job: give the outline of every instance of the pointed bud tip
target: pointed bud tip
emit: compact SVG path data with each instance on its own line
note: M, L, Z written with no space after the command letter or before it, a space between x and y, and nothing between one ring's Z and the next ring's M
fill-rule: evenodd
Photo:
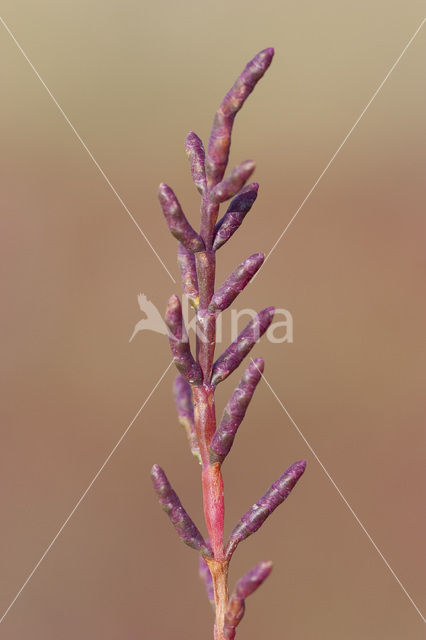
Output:
M254 358L253 362L257 370L263 373L264 369L264 359L260 357L255 359Z
M259 572L264 580L269 576L273 568L273 564L272 561L263 561L258 564L258 568Z
M305 460L301 460L296 462L291 465L291 469L296 471L299 476L303 474L305 470L307 465L307 461Z
M169 299L168 302L168 308L173 307L180 306L180 301L177 295L176 294L172 294Z
M270 63L271 63L275 53L275 51L273 47L269 47L259 52L258 56L265 60L266 63L267 61L268 67Z
M162 468L157 464L154 464L151 469L150 474L153 477L157 476L163 472Z
M251 274L251 278L259 270L263 263L265 258L264 253L259 252L249 256L243 263L244 267Z
M191 131L186 135L185 141L185 145L188 154L191 150L190 146L191 147L195 144L201 142L199 137L195 132Z
M251 182L253 183L246 184L235 197L237 198L243 194L254 194L256 197L258 192L259 187L259 183L255 182Z
M275 312L275 307L273 306L271 306L264 309L259 313L266 316L267 316L271 323Z
M160 183L157 191L158 197L162 206L165 206L169 204L169 202L173 195L173 192L171 188L165 183Z

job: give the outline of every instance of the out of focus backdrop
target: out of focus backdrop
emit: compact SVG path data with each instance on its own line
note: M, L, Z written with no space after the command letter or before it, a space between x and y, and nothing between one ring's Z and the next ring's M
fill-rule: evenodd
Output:
M231 584L260 560L274 560L275 569L261 590L251 597L237 635L242 639L419 640L425 636L422 619L312 453L313 449L417 606L425 611L424 559L425 349L425 79L426 26L417 35L256 278L237 301L236 309L276 306L292 313L293 343L258 343L253 353L266 359L266 378L302 433L298 432L266 384L261 383L224 469L228 530L291 462L306 457L309 467L294 492L257 534L241 545L232 565ZM187 132L194 129L206 142L216 107L248 60L267 45L276 47L274 63L236 119L230 166L248 158L256 160L260 196L242 228L219 253L218 283L249 253L270 250L424 18L424 3L309 1L164 2L123 0L57 2L4 0L0 14L176 281L175 240L168 234L155 194L160 181L172 185L194 225L198 217L198 195L191 182L183 145ZM4 613L170 362L166 337L144 330L128 343L135 325L143 316L136 298L142 291L162 313L169 295L181 289L169 277L5 28L0 23L0 77L2 282L0 598ZM196 523L202 523L199 471L176 419L171 393L174 371L170 368L0 625L0 637L8 640L133 639L183 640L212 637L213 617L197 574L197 554L180 543L154 498L149 477L151 464L161 463ZM236 373L218 391L219 416L238 378ZM230 333L230 313L224 315L223 349Z

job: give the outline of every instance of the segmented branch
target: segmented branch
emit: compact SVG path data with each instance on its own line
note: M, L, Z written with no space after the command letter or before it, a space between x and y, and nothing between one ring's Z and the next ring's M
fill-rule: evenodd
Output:
M239 580L234 591L230 597L227 610L225 614L225 619L223 633L225 640L233 640L236 632L236 628L244 615L245 611L245 599L255 591L266 579L272 571L272 562L261 562Z
M216 223L214 233L213 250L217 251L232 236L242 223L246 215L250 210L257 197L259 185L255 181L242 189L238 195L232 200L224 216Z
M249 160L243 162L238 165L231 171L230 175L223 180L212 189L209 194L210 200L217 203L221 203L235 196L239 192L253 172L255 168L255 163Z
M270 65L274 54L273 48L267 48L256 55L247 65L224 98L215 116L206 155L206 170L208 185L210 189L220 182L224 174L228 160L233 122L236 114L241 108L247 98Z
M161 206L167 223L171 233L188 251L195 252L201 251L205 249L204 243L201 237L195 231L187 220L179 202L172 189L167 185L163 183L159 186L158 194Z
M264 362L262 358L258 358L249 364L241 379L239 384L235 390L226 406L220 423L212 439L210 446L210 457L211 465L218 461L221 465L229 452L233 444L238 429L245 415L247 409L264 369Z
M205 195L207 187L206 183L205 160L205 153L203 144L200 138L193 132L188 132L185 143L185 147L188 158L190 162L191 173L194 183L201 195Z
M162 507L169 517L180 539L187 545L201 552L207 556L212 555L209 546L204 540L198 529L183 507L176 493L172 488L162 468L158 465L153 465L151 472L151 476L155 492Z
M267 491L242 517L231 533L226 551L226 557L230 557L239 543L257 531L267 518L289 495L306 468L306 461L302 460L294 463L275 481Z
M214 364L212 374L212 384L216 385L227 377L238 367L241 362L268 328L272 321L275 309L272 307L268 307L257 314L255 318L250 321L236 339L216 361Z
M214 294L209 306L209 311L214 312L222 311L229 307L238 295L247 285L260 268L264 260L264 253L257 253L252 255L242 262L232 273L218 290Z

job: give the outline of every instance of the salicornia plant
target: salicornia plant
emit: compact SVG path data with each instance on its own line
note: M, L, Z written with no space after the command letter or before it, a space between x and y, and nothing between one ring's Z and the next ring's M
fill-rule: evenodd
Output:
M274 308L269 307L259 312L219 358L214 362L216 321L219 313L227 309L263 264L264 254L256 253L240 264L219 289L214 291L216 252L238 229L257 197L258 183L245 184L256 167L252 161L242 162L225 177L234 118L248 96L270 65L274 52L272 48L267 48L256 55L248 64L222 102L215 116L206 154L199 136L192 132L187 135L186 148L193 180L201 196L201 224L199 234L190 225L172 189L163 183L159 188L159 198L164 215L171 232L179 242L178 257L184 292L196 312L196 353L193 357L183 320L180 299L174 295L170 298L165 316L174 361L179 372L174 384L174 392L179 420L186 430L191 450L202 466L202 494L208 538L204 538L183 507L162 469L155 464L151 473L156 494L182 541L200 552L200 574L205 580L208 596L215 609L214 640L232 640L244 612L245 600L269 575L272 565L268 562L261 562L238 582L232 594L228 596L227 578L229 562L238 544L259 529L263 522L287 497L304 471L307 463L300 461L290 466L256 503L245 513L232 531L228 540L224 542L224 499L221 467L233 444L236 433L263 372L264 364L261 358L251 361L226 406L220 424L216 426L215 403L214 397L216 386L233 372L268 328L273 318ZM217 222L220 204L232 198L227 211Z

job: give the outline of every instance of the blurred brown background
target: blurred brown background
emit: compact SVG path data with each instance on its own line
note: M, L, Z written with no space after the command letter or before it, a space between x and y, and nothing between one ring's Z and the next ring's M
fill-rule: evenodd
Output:
M190 180L183 144L186 133L193 129L206 141L216 105L248 60L266 45L277 48L273 65L237 118L230 165L250 157L256 160L260 195L242 230L220 252L218 282L249 253L269 250L422 20L423 2L241 2L163 2L124 0L57 2L3 1L2 16L176 279L175 242L168 234L156 199L157 184L164 179L175 189L192 222L197 220L198 196ZM2 319L1 488L1 609L5 610L170 361L167 339L147 331L127 342L141 314L136 297L142 290L162 311L169 294L178 291L90 159L3 26L0 26L1 82ZM253 284L240 297L237 308L273 305L291 310L294 321L294 344L271 345L264 339L253 352L265 357L268 380L420 609L424 610L424 479L425 251L425 27L419 34ZM199 472L176 420L170 391L174 372L170 370L0 626L1 639L210 639L213 620L197 571L196 554L181 544L153 498L148 469L155 461L163 465L194 520L201 523ZM272 559L276 567L267 583L250 600L237 637L247 640L264 638L421 640L425 634L422 620L265 384L261 384L225 468L228 529L292 461L306 457L309 468L293 495L239 551L233 563L231 584L260 559ZM236 374L218 392L219 413L237 380Z

